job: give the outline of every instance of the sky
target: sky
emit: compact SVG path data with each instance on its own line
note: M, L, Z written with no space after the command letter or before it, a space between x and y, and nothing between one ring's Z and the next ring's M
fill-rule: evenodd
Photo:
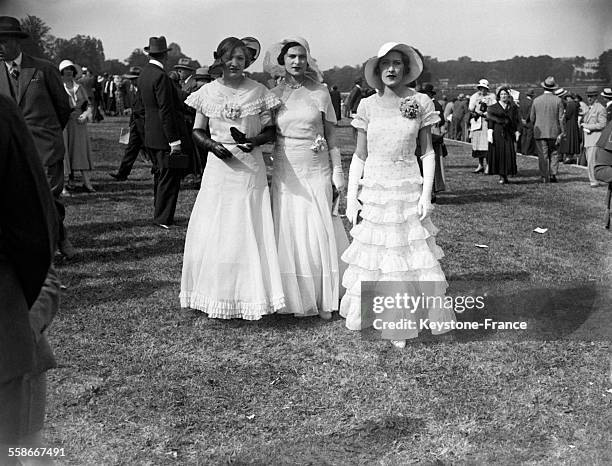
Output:
M423 54L445 60L468 56L475 60L491 61L515 56L548 55L555 57L583 56L596 59L604 50L612 48L612 0L179 0L0 0L0 14L22 18L28 14L38 16L51 27L50 34L67 39L79 34L90 35L102 40L106 58L125 60L133 50L147 45L149 36L165 35L169 42L177 42L185 54L205 64L212 62L212 53L222 39L229 36L254 36L260 40L263 51L279 40L292 36L301 36L309 41L312 54L323 70L336 66L356 65L375 55L381 44L390 41L403 42L418 48ZM253 67L254 71L261 71L261 59Z

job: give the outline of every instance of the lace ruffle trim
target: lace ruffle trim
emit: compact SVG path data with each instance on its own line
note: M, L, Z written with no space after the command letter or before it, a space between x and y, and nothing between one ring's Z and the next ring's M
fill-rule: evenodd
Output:
M416 226L402 224L386 225L381 229L379 225L375 225L366 220L364 220L350 231L352 237L362 243L389 248L394 248L408 245L417 240L424 240L437 234L438 230L431 223L431 229L425 227L420 225Z
M189 95L185 101L187 105L195 109L208 117L222 117L227 103L230 103L230 101L220 103L211 101L210 96L196 92ZM250 115L255 115L267 110L273 109L281 105L281 101L274 95L270 93L246 104L232 104L240 109L239 118L243 118Z
M255 303L236 300L217 300L197 294L187 293L182 293L180 296L181 307L186 307L199 310L205 312L211 318L220 318L224 319L241 318L247 320L259 320L263 315L275 313L285 307L285 297L271 299L271 301Z
M394 180L388 180L382 181L378 178L371 178L365 177L360 180L360 184L365 187L377 189L382 190L389 188L404 188L404 191L409 190L414 184L422 185L422 176L415 176L414 177L398 179ZM400 191L401 189L396 190Z

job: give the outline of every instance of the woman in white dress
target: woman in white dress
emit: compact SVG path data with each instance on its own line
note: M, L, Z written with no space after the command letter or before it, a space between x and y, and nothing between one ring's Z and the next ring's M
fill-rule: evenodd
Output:
M339 258L332 218L332 183L339 192L345 185L340 152L336 145L335 128L336 116L327 87L320 83L322 77L310 52L308 43L303 38L291 38L279 42L266 54L264 69L272 75L282 76L278 86L271 91L283 102L276 114L277 137L273 156L272 207L283 289L287 300L285 312L300 316L318 315L325 319L331 318L331 313L338 310L340 282L338 262ZM334 169L330 168L330 158Z
M201 185L189 222L186 238L180 296L181 306L200 310L214 318L239 318L257 320L284 307L285 303L280 277L265 166L260 146L274 138L274 129L271 111L281 102L262 85L244 76L243 71L256 59L259 52L259 43L231 37L222 41L217 49L211 72L222 71L221 77L203 86L187 98L186 103L197 110L193 134L195 142L209 154ZM238 145L232 135L232 131L245 139Z
M444 274L438 262L443 255L435 240L436 229L428 216L432 209L431 196L435 166L435 160L431 137L431 125L438 121L439 117L430 98L406 86L421 74L423 66L420 56L408 45L391 42L383 45L376 56L366 63L365 74L368 84L380 92L361 101L352 124L358 131L357 145L350 167L347 197L347 217L355 225L351 231L353 241L342 257L349 265L341 283L347 289L339 310L350 330L359 330L372 325L373 315L362 315L361 302L361 281L403 281L411 293L443 296L447 286ZM419 319L428 318L433 322L452 322L455 318L452 310L432 306L427 309L419 308L416 312L403 316L416 323L415 328L396 332L383 330L382 336L393 341L396 346L404 348L406 339L419 336ZM422 151L423 176L420 175L418 163L414 154L418 137ZM358 184L364 186L358 196ZM358 223L359 210L362 221Z
M479 162L477 167L473 173L488 173L488 168L485 163L488 156L489 145L488 136L488 132L487 111L488 107L496 103L495 95L490 92L488 79L481 79L478 84L477 88L477 92L470 97L468 107L471 115L470 122L470 133L472 148L472 157L477 158Z
M74 171L80 171L82 176L84 190L91 193L96 192L89 178L89 173L93 168L91 157L91 149L87 127L87 123L91 118L92 113L86 90L80 84L75 81L82 73L81 67L70 60L63 60L59 66L65 90L68 94L70 103L73 110L69 120L63 132L65 146L64 171L68 178L71 179ZM65 188L64 194L68 194Z

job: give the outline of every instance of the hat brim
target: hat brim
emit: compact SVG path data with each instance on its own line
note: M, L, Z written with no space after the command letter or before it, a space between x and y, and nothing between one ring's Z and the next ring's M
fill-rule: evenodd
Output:
M146 46L142 49L147 53L163 53L167 52L172 51L172 49L171 47L165 48L167 49L161 50L151 51L149 46Z
M555 84L556 85L551 86L547 86L544 82L541 82L541 87L546 90L553 90L558 89L559 86Z
M70 67L74 67L76 71L74 78L77 79L81 77L83 73L82 71L82 67L79 65L74 63L70 63L72 64L67 65L62 68L59 69L60 73L61 74L63 70Z
M257 60L260 54L261 50L261 45L259 41L255 38L253 37L246 37L241 39L241 40L249 50L251 50L253 53L251 64Z
M366 81L370 87L381 91L384 87L380 73L376 73L376 68L379 61L382 58L392 51L398 51L404 55L409 59L409 72L403 76L401 83L403 85L414 81L422 74L423 68L423 63L420 57L413 48L405 44L397 44L387 50L385 50L383 55L370 58L366 63L364 69L364 74Z
M172 68L176 70L182 69L190 71L195 71L195 68L190 67L185 65L176 65Z
M124 73L123 78L130 79L134 79L139 77L139 75L131 74L125 74Z
M22 31L0 31L0 37L5 37L3 38L9 37L18 38L22 39L30 37L30 34L26 32Z

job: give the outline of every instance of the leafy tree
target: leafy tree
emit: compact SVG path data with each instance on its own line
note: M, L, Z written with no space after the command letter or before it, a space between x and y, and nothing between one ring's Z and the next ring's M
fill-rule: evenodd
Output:
M105 60L102 65L100 69L101 73L107 73L110 75L121 75L127 73L129 69L128 65L116 59L109 60Z
M21 27L25 32L29 33L30 37L22 42L21 46L24 52L33 56L47 59L51 59L53 57L47 53L49 52L48 46L50 37L49 33L51 29L43 20L36 16L29 15L22 19L21 20Z
M126 60L127 64L131 67L137 66L141 67L148 63L148 55L146 55L142 49L137 49L133 50L131 54Z
M598 69L598 73L601 78L606 80L609 84L612 80L612 49L608 49L602 53L599 57Z
M93 37L82 35L78 35L68 40L59 38L55 40L54 49L54 60L58 63L62 60L69 59L82 66L88 66L94 74L98 74L102 69L105 59L102 42L98 39Z

